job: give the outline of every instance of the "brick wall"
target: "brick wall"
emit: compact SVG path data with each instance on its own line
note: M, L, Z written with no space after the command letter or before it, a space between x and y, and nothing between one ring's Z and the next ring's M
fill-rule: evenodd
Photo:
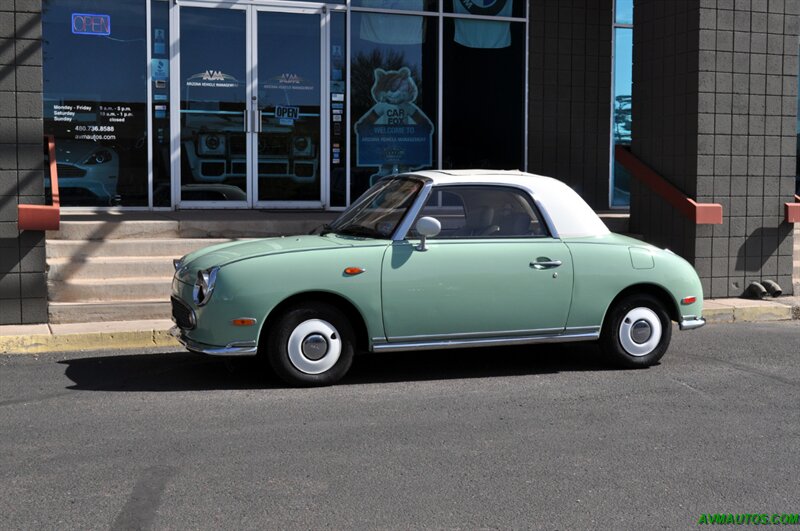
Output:
M693 262L701 277L706 297L740 296L752 281L775 279L788 294L792 289L792 226L783 221L783 203L792 200L796 159L798 16L800 2L777 0L711 0L663 2L659 0L637 0L634 23L633 152L690 197L700 202L720 203L723 207L723 224L718 226L694 225L640 184L634 182L631 209L631 231L641 233L648 241L671 248Z
M47 322L47 301L45 267L44 232L18 232L17 227L17 204L44 204L44 178L42 130L42 65L41 38L41 0L0 0L0 325Z
M612 0L600 0L589 2L582 0L538 0L530 2L529 75L529 126L528 171L558 178L574 188L595 209L608 209L611 75Z

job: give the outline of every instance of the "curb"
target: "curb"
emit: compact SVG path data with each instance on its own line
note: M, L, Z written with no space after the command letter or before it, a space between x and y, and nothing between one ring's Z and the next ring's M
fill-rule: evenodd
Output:
M167 330L140 330L136 331L104 332L69 334L41 334L26 336L0 336L0 354L35 354L55 352L90 351L108 349L133 349L159 347L177 347L181 346L175 338L171 336Z
M0 355L21 355L59 352L92 351L108 349L139 349L159 347L166 348L184 348L169 332L171 321L157 321L121 321L117 322L53 325L0 326ZM793 320L800 320L800 297L786 297L782 302L735 299L714 299L705 301L703 314L708 324L746 322L769 322Z

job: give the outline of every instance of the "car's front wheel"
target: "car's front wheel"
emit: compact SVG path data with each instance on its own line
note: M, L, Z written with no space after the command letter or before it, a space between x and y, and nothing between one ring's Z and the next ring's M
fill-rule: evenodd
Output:
M629 368L649 367L659 361L666 351L670 343L672 327L670 318L662 303L650 295L642 294L627 297L621 300L611 308L604 323L601 335L601 347L609 359L618 365Z
M268 332L267 350L266 355L273 370L280 378L291 385L308 386L319 386L333 384L342 378L350 368L354 354L354 334L351 325L336 307L325 303L306 303L289 309L277 320Z

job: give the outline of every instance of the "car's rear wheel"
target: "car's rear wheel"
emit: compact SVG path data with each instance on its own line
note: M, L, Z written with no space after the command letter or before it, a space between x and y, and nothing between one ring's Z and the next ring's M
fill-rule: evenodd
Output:
M666 351L670 343L672 327L670 318L662 303L651 295L641 294L626 297L615 304L610 310L604 323L601 335L601 347L608 358L617 365L629 368L649 367L659 361Z
M325 303L307 303L289 308L274 324L269 331L266 354L271 367L280 378L291 385L306 386L320 386L333 384L342 378L348 371L352 363L354 352L354 332L349 322L336 307Z

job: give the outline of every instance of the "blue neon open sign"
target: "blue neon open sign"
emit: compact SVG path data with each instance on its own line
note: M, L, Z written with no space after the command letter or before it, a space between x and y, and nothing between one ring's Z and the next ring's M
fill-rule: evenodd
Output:
M91 35L108 36L111 32L111 26L110 15L97 14L72 13L72 33L80 35Z

